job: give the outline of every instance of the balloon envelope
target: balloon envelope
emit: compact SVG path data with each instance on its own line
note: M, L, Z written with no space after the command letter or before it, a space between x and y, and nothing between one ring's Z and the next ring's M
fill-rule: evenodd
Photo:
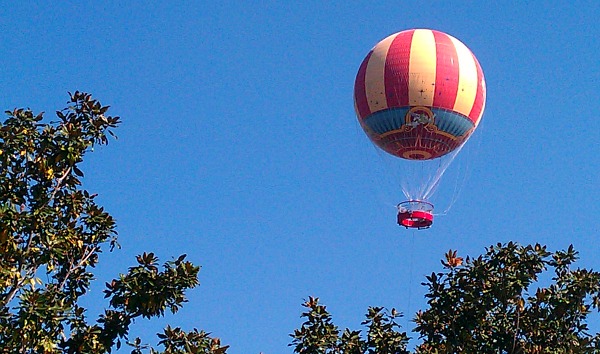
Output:
M481 67L474 55L462 42L445 33L426 29L413 29L390 35L375 46L362 62L355 81L354 94L355 109L360 123L371 140L380 148L392 155L409 160L426 160L438 158L455 150L465 142L478 125L484 111L486 96L485 81Z

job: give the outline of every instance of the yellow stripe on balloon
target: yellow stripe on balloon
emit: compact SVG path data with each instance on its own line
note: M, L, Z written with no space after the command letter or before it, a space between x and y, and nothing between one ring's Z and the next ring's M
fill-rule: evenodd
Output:
M477 89L477 68L472 54L468 48L463 43L452 37L450 37L455 47L457 53L459 66L459 79L457 95L453 109L458 112L466 116L468 116L472 108L476 97Z
M389 36L380 42L374 47L366 68L365 81L367 101L371 112L374 112L388 108L385 92L385 82L384 78L385 72L385 65L388 52L391 45L397 34L394 34Z
M434 98L436 75L436 47L435 40L432 30L416 29L413 35L410 52L409 67L409 89L408 96L410 106L432 106Z

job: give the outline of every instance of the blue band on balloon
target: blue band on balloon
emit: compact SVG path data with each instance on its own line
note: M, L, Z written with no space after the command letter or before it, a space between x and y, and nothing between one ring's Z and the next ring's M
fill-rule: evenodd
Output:
M393 108L379 111L372 114L364 119L364 124L374 132L380 135L392 131L398 130L404 125L406 125L406 115L411 107L403 107L399 108ZM459 113L443 109L435 108L431 108L435 118L435 124L438 129L455 137L460 137L468 133L474 127L474 123L467 117Z

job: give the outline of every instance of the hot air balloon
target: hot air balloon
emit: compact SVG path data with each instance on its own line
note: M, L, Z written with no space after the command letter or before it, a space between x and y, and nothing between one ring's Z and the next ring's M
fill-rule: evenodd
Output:
M408 200L398 204L398 224L407 228L427 228L432 225L434 206L429 200L449 164L480 123L485 106L486 92L484 76L480 65L473 53L459 40L443 32L426 29L412 29L393 34L379 42L367 55L360 66L356 77L354 89L354 104L359 123L369 138L378 148L395 157L405 160L407 165L418 170L423 170L422 166L433 165L432 173L419 180L410 180L401 186Z

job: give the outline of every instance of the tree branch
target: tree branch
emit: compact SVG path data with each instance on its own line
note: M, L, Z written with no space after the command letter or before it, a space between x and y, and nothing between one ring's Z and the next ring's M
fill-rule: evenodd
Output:
M2 307L6 306L15 296L18 291L23 285L27 277L24 277L20 280L16 279L13 283L13 287L8 293L2 301ZM27 245L25 247L22 254L26 257L30 249L33 237L33 235L30 235L27 241ZM16 273L20 274L23 270L23 261L19 259L19 265L18 269Z
M55 197L57 192L59 191L62 186L63 183L66 178L70 173L72 169L72 165L66 169L61 177L57 179L56 185L55 186L48 200L48 202L52 201Z
M87 260L94 254L97 249L97 246L92 246L88 253L84 255L84 257L80 260L76 266L75 265L74 267L72 262L71 265L64 278L60 284L58 288L61 292L64 287L72 272L76 269L82 267Z

